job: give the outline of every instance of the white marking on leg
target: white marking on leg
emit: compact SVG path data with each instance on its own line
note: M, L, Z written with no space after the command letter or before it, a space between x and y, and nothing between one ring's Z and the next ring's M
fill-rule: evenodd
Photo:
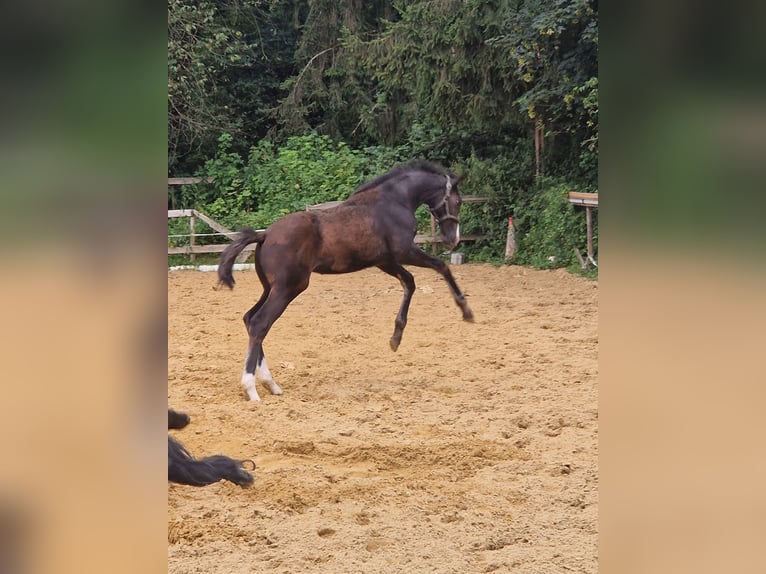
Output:
M256 378L254 374L248 373L244 369L243 371L241 383L245 389L251 401L260 401L259 395L256 389Z
M261 360L261 362L256 368L256 377L260 379L267 388L269 388L270 392L275 395L281 395L283 392L273 379L264 356Z
M273 379L264 356L261 361L256 367L255 373L257 378L262 381L272 381Z

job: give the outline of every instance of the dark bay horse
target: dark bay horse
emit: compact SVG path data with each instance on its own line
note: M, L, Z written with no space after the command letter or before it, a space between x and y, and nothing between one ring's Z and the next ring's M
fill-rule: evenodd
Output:
M232 266L236 258L248 244L259 243L255 253L255 268L264 289L260 299L243 317L249 336L249 346L241 381L251 401L260 400L255 384L257 376L275 395L283 392L273 379L264 356L262 344L273 323L280 317L290 302L308 287L311 273L330 274L348 273L375 266L400 280L404 292L390 345L395 352L400 344L415 284L413 276L402 265L411 265L434 269L444 277L465 321L473 321L473 314L445 262L426 253L413 242L418 226L413 212L424 203L438 221L445 243L452 249L459 243L459 213L462 200L456 186L463 177L448 172L436 164L421 161L397 167L361 186L346 200L334 208L319 212L311 211L292 213L276 221L265 231L243 230L235 241L222 253L218 270L219 283L233 288Z

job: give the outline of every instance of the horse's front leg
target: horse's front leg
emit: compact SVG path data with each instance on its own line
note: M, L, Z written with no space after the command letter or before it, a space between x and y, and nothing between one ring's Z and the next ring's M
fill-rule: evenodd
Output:
M456 303L460 308L462 312L464 320L470 322L474 321L473 313L468 304L463 294L457 284L447 264L440 259L425 252L413 244L411 248L400 262L400 263L433 269L442 275L448 285Z
M394 332L390 340L391 350L396 351L401 342L403 331L407 323L408 310L415 287L415 282L413 276L404 268L400 265L393 263L377 266L384 272L399 279L403 289L403 299L395 321L395 327Z

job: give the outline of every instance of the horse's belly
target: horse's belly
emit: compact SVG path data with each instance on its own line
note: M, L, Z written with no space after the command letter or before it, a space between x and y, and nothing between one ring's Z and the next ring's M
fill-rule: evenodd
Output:
M316 262L313 271L321 274L337 274L353 272L379 264L380 258L376 257L370 257L369 254L364 254L357 252L347 252L343 253L329 254L320 257Z
M372 218L368 216L361 215L355 211L347 210L328 215L324 218L318 217L321 240L321 245L318 251L313 270L318 273L328 274L353 272L379 264L387 257L388 248L384 233L377 229Z
M378 264L386 258L382 243L377 242L363 246L347 243L342 241L328 245L324 245L315 261L314 271L323 274L335 274L352 272L367 268Z

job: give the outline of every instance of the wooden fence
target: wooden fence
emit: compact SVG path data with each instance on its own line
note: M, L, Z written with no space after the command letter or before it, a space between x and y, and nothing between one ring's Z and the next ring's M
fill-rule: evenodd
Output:
M193 262L196 254L222 252L228 244L197 244L196 238L206 236L221 236L230 240L236 233L204 214L194 209L168 210L168 218L189 217L189 234L169 235L169 237L189 237L189 244L184 246L168 246L168 254L187 254ZM598 208L598 193L569 192L568 201L573 204L585 207L587 243L586 248L587 260L583 259L580 252L576 250L578 260L584 269L590 264L598 266L594 256L592 210ZM432 253L436 253L437 245L443 242L437 231L437 222L432 214L430 220L430 234L417 234L413 240L418 244L430 244ZM184 177L180 178L168 178L168 185L186 185L213 181L209 178ZM333 201L306 206L307 211L325 210L339 205L342 201ZM211 234L198 234L195 228L197 219L204 222L216 232ZM474 203L488 201L488 197L469 195L461 197L464 203ZM244 262L256 247L255 243L247 246L237 259L239 263ZM470 234L461 236L461 242L478 240L484 238L484 234ZM509 217L509 238L507 244L512 239L513 221ZM506 262L509 258L509 245L506 245Z
M189 217L189 234L177 234L167 236L174 238L189 237L189 244L181 246L168 246L168 255L177 254L188 255L193 262L196 254L211 253L221 253L229 243L217 244L197 244L197 238L207 236L215 236L224 237L230 240L236 233L217 222L208 216L194 209L184 209L180 210L168 210L168 219L174 218ZM437 245L442 243L442 238L437 232L437 222L432 214L430 220L430 234L417 234L413 240L418 244L430 244L432 252L436 253ZM213 181L209 179L190 177L183 177L181 178L168 178L168 185L187 185ZM342 201L334 201L306 206L306 210L311 211L329 209L338 205ZM207 224L216 233L196 233L196 223L198 219ZM463 203L474 203L488 201L487 197L469 195L462 197ZM251 252L255 250L257 244L252 244L247 246L237 259L240 263L247 259ZM475 241L486 237L481 234L461 235L461 242L468 241Z
M189 244L182 246L168 246L168 255L175 254L185 254L190 256L191 261L195 261L195 255L205 253L221 253L229 244L207 244L201 245L197 244L197 238L207 236L225 237L230 239L237 234L206 215L194 209L186 209L182 210L168 210L168 218L189 217L189 234L168 235L169 238L182 237L189 237ZM197 218L202 221L215 231L215 233L196 233L196 222ZM256 247L256 243L245 247L244 251L237 258L237 262L243 262Z

